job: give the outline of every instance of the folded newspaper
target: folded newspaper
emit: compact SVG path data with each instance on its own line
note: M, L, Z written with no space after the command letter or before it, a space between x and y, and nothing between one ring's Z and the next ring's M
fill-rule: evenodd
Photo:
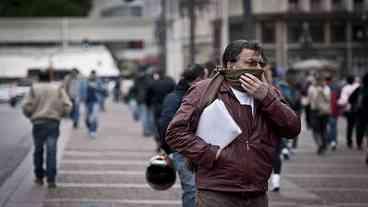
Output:
M224 103L221 100L217 99L205 108L200 117L199 123L197 128L196 135L203 139L205 141L210 144L219 146L221 150L231 143L235 138L243 132L238 125L231 116L226 108Z

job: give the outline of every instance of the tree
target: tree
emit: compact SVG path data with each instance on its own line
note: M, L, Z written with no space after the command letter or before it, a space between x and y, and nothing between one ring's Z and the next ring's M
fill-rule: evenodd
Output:
M0 17L51 17L74 16L87 16L92 4L91 0L0 0Z

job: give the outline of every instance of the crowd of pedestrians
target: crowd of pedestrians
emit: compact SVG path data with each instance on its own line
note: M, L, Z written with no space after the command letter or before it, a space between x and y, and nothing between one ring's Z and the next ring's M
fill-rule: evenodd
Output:
M261 46L257 43L244 40L238 40L229 44L223 54L221 71L212 62L190 65L184 70L177 83L161 70L151 66L143 66L138 69L131 86L126 92L122 92L122 77L115 78L112 90L114 102L118 103L122 100L130 107L134 120L142 123L143 137L152 137L156 143L156 152L166 154L172 161L178 173L183 192L182 201L184 207L203 206L243 206L237 204L246 202L248 206L267 206L268 201L267 196L268 180L271 179L271 191L277 192L281 190L280 182L283 160L291 159L298 149L298 136L301 129L301 117L305 117L306 125L316 144L316 154L321 157L329 150L335 152L344 146L338 140L339 119L346 118L346 148L351 149L364 150L364 142L367 143L366 163L368 166L368 141L363 138L367 134L368 120L368 91L368 72L360 79L351 75L344 80L337 76L335 71L328 67L309 72L307 78L297 70L289 68L283 75L274 64L268 63ZM57 172L56 155L60 121L67 115L72 119L74 129L80 128L81 106L85 109L85 125L90 139L98 138L99 113L106 111L105 101L109 94L107 83L100 78L94 69L87 77L83 77L75 67L65 78L61 85L52 83L51 70L39 72L39 82L33 85L23 101L23 112L33 123L35 183L43 186L45 177L50 188L56 187L55 179ZM226 123L217 131L231 141L224 146L215 145L205 137L200 137L197 133L201 120L221 121L223 112L234 121L233 125ZM243 70L263 70L262 76L237 72ZM46 169L43 168L43 148L46 144ZM210 108L220 111L210 115L204 111ZM206 119L201 116L211 117Z

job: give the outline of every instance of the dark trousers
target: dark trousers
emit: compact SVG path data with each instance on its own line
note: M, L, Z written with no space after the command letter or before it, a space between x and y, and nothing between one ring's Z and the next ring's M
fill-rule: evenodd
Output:
M367 130L368 124L368 118L364 116L363 117L359 117L356 124L356 135L357 147L360 149L362 149L362 145L364 136Z
M346 136L347 144L350 148L352 145L352 139L353 131L355 127L356 119L356 114L352 112L346 112L345 115L347 122L347 129L346 134L347 132Z
M196 207L268 207L268 199L266 193L253 194L247 193L237 193L225 192L221 192L202 190L197 190Z
M327 126L329 118L329 115L322 115L315 111L313 111L313 136L317 145L318 145L318 153L323 153L327 146Z
M276 174L281 174L282 166L281 153L283 148L286 147L283 139L280 138L278 142L274 151L273 162L272 164L273 168L273 172Z
M54 182L57 171L57 142L59 135L59 122L51 120L49 121L43 121L39 123L33 125L33 130L34 148L35 146L34 155L34 171L37 178L42 178L46 175L48 182ZM46 158L46 172L43 167L44 159L44 145L46 145L46 151L47 149Z

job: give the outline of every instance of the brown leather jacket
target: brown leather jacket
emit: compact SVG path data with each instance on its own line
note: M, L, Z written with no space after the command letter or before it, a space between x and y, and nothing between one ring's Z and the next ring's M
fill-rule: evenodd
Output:
M219 89L217 96L225 103L226 107L233 118L242 130L242 133L229 145L223 150L216 161L216 153L219 147L207 143L195 134L196 129L201 112L198 106L199 105L200 97L204 95L205 89L211 80L207 79L197 83L193 86L189 90L174 118L171 122L166 133L166 139L168 144L193 162L198 165L196 173L196 181L198 189L204 189L216 191L233 192L263 192L267 191L267 181L272 171L273 151L280 137L291 138L295 137L300 133L301 125L300 119L293 110L281 101L281 98L275 89L270 89L262 102L255 102L255 113L253 117L250 106L241 105L233 94L228 83L223 82Z

